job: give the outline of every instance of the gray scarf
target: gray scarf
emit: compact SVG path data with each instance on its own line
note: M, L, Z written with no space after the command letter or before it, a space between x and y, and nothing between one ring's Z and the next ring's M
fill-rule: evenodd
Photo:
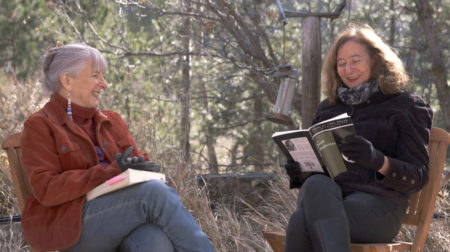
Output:
M368 100L369 97L378 90L378 84L377 80L373 80L364 83L358 86L353 88L350 88L346 87L343 83L342 85L338 87L338 96L343 103L349 105L357 105L362 103Z

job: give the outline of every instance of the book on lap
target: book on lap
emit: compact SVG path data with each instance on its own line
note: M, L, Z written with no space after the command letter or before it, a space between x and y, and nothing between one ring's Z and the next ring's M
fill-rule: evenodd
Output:
M352 119L345 113L311 126L307 129L294 130L290 131L275 132L272 136L273 139L285 155L287 159L297 161L300 165L305 177L313 173L323 173L333 178L343 172L347 171L343 156L340 151L338 145L346 136L356 134Z
M158 180L164 183L167 181L164 174L156 172L147 171L132 169L128 169L123 172L99 185L87 193L87 201L91 200L103 195L129 186L148 181L153 180Z

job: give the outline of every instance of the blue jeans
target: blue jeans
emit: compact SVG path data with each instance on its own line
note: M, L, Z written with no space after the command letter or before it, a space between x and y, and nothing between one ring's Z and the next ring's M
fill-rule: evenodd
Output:
M130 251L159 251L163 252L168 251L214 251L211 243L188 211L183 206L176 191L172 188L158 181L149 181L120 190L86 202L84 206L81 236L78 242L73 246L63 251L77 252L81 251L86 252L93 251L97 252Z
M401 227L403 217L407 206L400 205L381 196L362 192L355 192L343 195L339 186L329 177L322 175L313 175L305 181L300 189L297 208L290 218L286 232L286 239L285 252L304 251L321 251L346 252L350 251L350 242L373 243L389 242L396 236Z

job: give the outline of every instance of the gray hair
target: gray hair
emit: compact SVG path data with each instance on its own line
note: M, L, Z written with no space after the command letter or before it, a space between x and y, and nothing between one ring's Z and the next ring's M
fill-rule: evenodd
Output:
M62 72L67 72L76 77L85 66L85 61L90 59L93 63L93 70L96 72L105 72L107 68L107 63L105 59L98 50L85 44L73 43L75 44L69 44L58 47L51 48L45 56L44 54L43 69L45 77L44 82L44 87L51 92L57 91L61 85L59 77Z

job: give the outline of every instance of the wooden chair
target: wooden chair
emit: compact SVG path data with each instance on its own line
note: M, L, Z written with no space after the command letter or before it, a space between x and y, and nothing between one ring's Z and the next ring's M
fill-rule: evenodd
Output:
M31 189L26 175L23 168L22 163L22 155L20 145L20 139L21 133L15 133L6 138L3 143L2 148L6 151L8 158L10 169L10 177L12 181L17 199L20 211L22 212L27 196L31 193ZM30 245L31 252L39 252L38 250L34 249Z
M433 214L435 203L439 189L446 157L447 148L450 143L450 134L444 130L439 128L433 127L431 131L429 149L428 149L430 158L429 167L429 182L418 192L413 195L410 200L410 204L402 224L412 225L416 226L415 236L413 242L397 242L377 244L364 244L354 243L350 245L353 252L383 252L403 250L419 252L423 250L429 228ZM263 235L270 245L274 252L282 252L284 248L285 236L284 231L275 232L273 231L262 231Z

